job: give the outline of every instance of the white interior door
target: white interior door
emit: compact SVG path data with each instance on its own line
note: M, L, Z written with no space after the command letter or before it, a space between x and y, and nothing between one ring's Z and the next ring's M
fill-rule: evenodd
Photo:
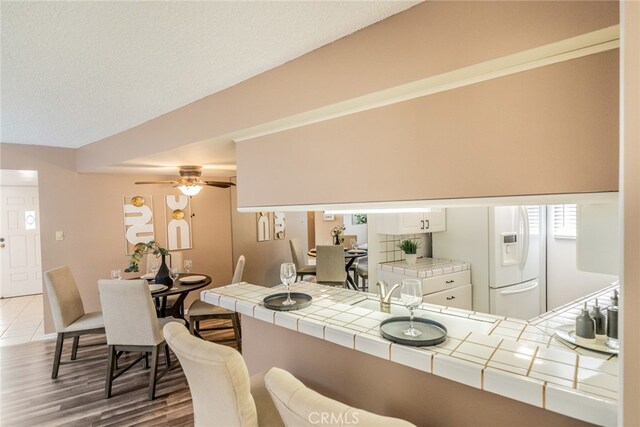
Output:
M4 186L0 187L0 251L2 270L0 288L0 297L10 297L42 293L42 278L40 240L40 222L38 204L38 187L32 186Z

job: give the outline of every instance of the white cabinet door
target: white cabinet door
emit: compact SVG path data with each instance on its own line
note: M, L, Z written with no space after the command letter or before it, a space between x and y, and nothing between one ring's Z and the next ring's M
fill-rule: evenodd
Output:
M425 230L429 232L433 232L446 231L446 213L444 208L432 208L430 212L425 213L423 218L425 226Z
M411 234L444 231L446 230L446 209L434 209L429 212L404 213L400 214L381 214L378 221L378 233L394 235Z
M423 296L423 302L438 305L468 310L472 310L472 285L470 284L459 287Z

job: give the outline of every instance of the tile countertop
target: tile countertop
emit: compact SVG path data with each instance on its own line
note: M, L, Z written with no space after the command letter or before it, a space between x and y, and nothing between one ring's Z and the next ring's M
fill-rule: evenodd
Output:
M615 284L528 321L422 303L416 314L439 321L448 328L448 339L440 345L428 347L411 347L389 342L381 337L378 331L379 322L393 315L352 305L367 299L375 299L376 295L304 282L293 284L290 290L308 293L313 297L313 304L305 309L288 312L272 311L261 306L263 298L279 290L248 284L236 284L203 291L201 300L283 327L435 375L591 423L610 426L617 425L618 357L573 346L554 338L554 327L563 324L572 324L585 300L591 306L596 297L603 308L609 304L609 295L619 286ZM399 313L407 309L393 305Z
M382 270L420 278L425 278L458 272L470 269L470 264L466 262L451 260L432 258L418 258L416 264L408 264L404 261L387 262L378 264L378 270Z

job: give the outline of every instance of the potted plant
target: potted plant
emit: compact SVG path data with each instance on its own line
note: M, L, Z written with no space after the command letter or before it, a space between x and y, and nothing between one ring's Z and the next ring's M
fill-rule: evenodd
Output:
M336 245L342 245L344 241L344 237L343 239L342 234L345 230L347 228L343 225L339 226L337 226L332 229L331 233L330 233L333 238L333 244Z
M157 257L162 257L161 264L155 278L155 283L169 285L173 282L169 276L169 271L165 259L166 255L170 255L168 250L160 246L157 242L152 240L146 243L139 243L135 245L133 253L129 255L130 257L128 267L123 271L128 272L139 272L139 263L142 259L144 254L146 254L150 252Z
M405 254L405 262L412 265L416 264L417 256L417 250L420 245L419 241L406 239L399 242L398 246Z

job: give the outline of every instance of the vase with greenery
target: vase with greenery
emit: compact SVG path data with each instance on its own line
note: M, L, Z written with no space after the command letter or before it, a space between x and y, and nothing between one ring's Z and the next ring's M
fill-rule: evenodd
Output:
M128 267L123 271L128 272L139 272L139 264L145 254L151 253L157 257L161 257L161 264L155 277L155 283L157 284L172 285L172 280L169 275L169 271L165 257L170 255L168 250L160 246L157 242L152 240L146 243L139 243L135 245L134 251L130 256Z
M413 240L406 239L399 242L398 246L405 254L405 262L408 264L415 264L417 259L417 250L420 246L420 242Z
M332 229L331 233L330 233L333 238L333 244L336 245L342 245L344 241L344 237L343 239L342 234L345 230L347 228L343 225L339 226L337 226Z

